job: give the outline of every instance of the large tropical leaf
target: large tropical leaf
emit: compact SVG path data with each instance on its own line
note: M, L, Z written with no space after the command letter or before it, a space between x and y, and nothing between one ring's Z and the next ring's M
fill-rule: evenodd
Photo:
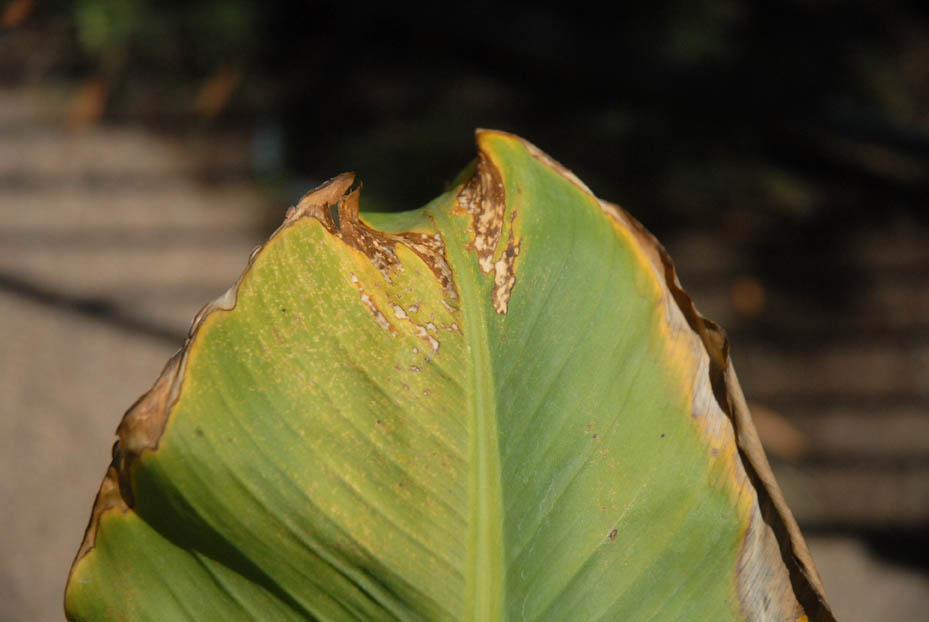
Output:
M339 176L303 198L268 242L251 257L248 268L234 288L199 314L187 342L151 390L128 413L67 586L66 609L71 620L395 619L408 620L831 620L813 564L760 448L719 329L696 313L659 244L621 209L599 200L574 176L524 140L498 132L478 132L479 156L454 188L417 212L359 215L352 174Z

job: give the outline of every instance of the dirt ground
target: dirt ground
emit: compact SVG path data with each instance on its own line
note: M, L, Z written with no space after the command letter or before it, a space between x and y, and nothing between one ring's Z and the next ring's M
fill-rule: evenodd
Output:
M156 132L133 126L99 126L78 132L64 130L64 93L38 88L0 91L0 397L0 597L0 621L62 620L62 594L68 567L80 541L122 412L152 383L181 340L199 306L222 293L243 269L251 248L262 240L268 202L248 175L211 173L248 170L249 133L230 131L198 135ZM738 263L732 251L698 230L666 241L699 307L733 330L736 364L785 489L804 527L838 620L925 620L929 583L921 562L875 540L873 534L911 533L929 520L929 411L929 346L926 341L888 338L887 326L926 328L929 311L925 231L906 223L889 223L887 230L850 232L849 243L862 250L847 258L861 270L883 270L894 277L886 281L871 275L865 299L835 321L727 267ZM780 344L764 339L760 317L797 317L797 340ZM811 348L799 338L818 328L831 328L834 338Z

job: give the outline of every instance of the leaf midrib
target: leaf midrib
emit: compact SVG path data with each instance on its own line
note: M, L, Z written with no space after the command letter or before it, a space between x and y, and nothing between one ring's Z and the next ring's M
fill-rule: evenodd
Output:
M472 365L468 371L471 394L467 404L470 466L469 473L470 511L467 564L465 571L466 583L464 620L495 621L504 619L505 582L504 566L502 482L497 426L497 404L487 322L489 300L476 259L467 250L467 230L454 220L451 210L436 209L432 214L439 229L445 237L454 236L459 239L445 243L461 301L463 329L471 355Z

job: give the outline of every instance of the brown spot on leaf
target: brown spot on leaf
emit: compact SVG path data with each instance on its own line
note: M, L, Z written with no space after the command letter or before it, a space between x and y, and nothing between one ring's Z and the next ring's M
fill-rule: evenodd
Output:
M411 322L414 334L428 343L432 351L433 355L438 353L440 346L440 342L435 337L431 335L427 329L428 325L424 326ZM427 357L426 360L431 360L431 357Z
M484 273L489 273L493 268L493 256L503 228L506 203L504 185L499 171L483 153L479 153L474 173L469 181L461 189L457 198L458 207L471 215L473 239L468 247L477 253L479 266Z
M385 233L367 226L359 217L359 205L360 187L352 189L355 179L354 173L343 173L302 197L296 206L288 210L285 226L307 216L317 219L333 235L367 256L389 282L391 270L403 269L394 249L398 243L405 246L419 257L433 273L449 298L456 300L458 296L451 269L446 259L444 243L439 233L417 232L405 232L394 234Z
M368 309L377 325L391 334L395 336L397 334L395 329L392 324L388 321L367 292L363 288L358 278L352 273L350 277L358 292L362 304Z
M520 241L516 240L513 229L513 222L516 216L516 210L512 209L508 222L508 239L506 248L500 257L494 264L494 287L492 293L493 304L495 311L499 314L505 314L507 310L510 296L516 280L515 269L515 263L520 251Z
M515 263L520 250L520 241L515 238L512 225L516 215L515 209L510 212L509 219L506 219L506 193L500 172L484 153L479 153L474 173L471 178L460 190L457 199L458 208L471 215L471 228L474 237L468 247L477 254L479 267L485 274L493 272L492 305L498 314L506 313L511 292L515 284ZM495 256L506 225L507 246L495 261Z
M391 306L397 319L404 320L409 320L409 317L406 312L401 306L396 304L390 303L390 307Z
M614 527L609 533L608 537L611 541L615 541L617 538L618 534L618 530Z

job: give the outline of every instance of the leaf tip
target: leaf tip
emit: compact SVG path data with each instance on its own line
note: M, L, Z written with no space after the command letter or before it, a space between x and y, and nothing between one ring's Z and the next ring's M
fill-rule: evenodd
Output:
M296 205L288 209L284 225L289 225L305 217L311 217L320 221L331 231L337 230L340 224L335 219L331 208L344 203L344 198L351 193L357 175L353 172L344 172L330 179L303 195ZM357 206L357 196L354 206ZM354 215L357 219L357 209ZM339 212L340 220L343 215Z
M520 240L515 236L513 225L516 215L516 207L508 204L507 191L500 168L495 161L494 149L486 143L491 136L500 135L509 140L522 140L512 135L501 132L486 130L477 130L478 158L470 179L462 185L457 197L456 209L471 216L470 226L472 239L467 247L476 254L480 270L486 274L493 273L493 283L491 295L492 305L497 314L506 314L511 293L516 281L515 265L520 249ZM505 235L506 241L502 251L497 252Z

